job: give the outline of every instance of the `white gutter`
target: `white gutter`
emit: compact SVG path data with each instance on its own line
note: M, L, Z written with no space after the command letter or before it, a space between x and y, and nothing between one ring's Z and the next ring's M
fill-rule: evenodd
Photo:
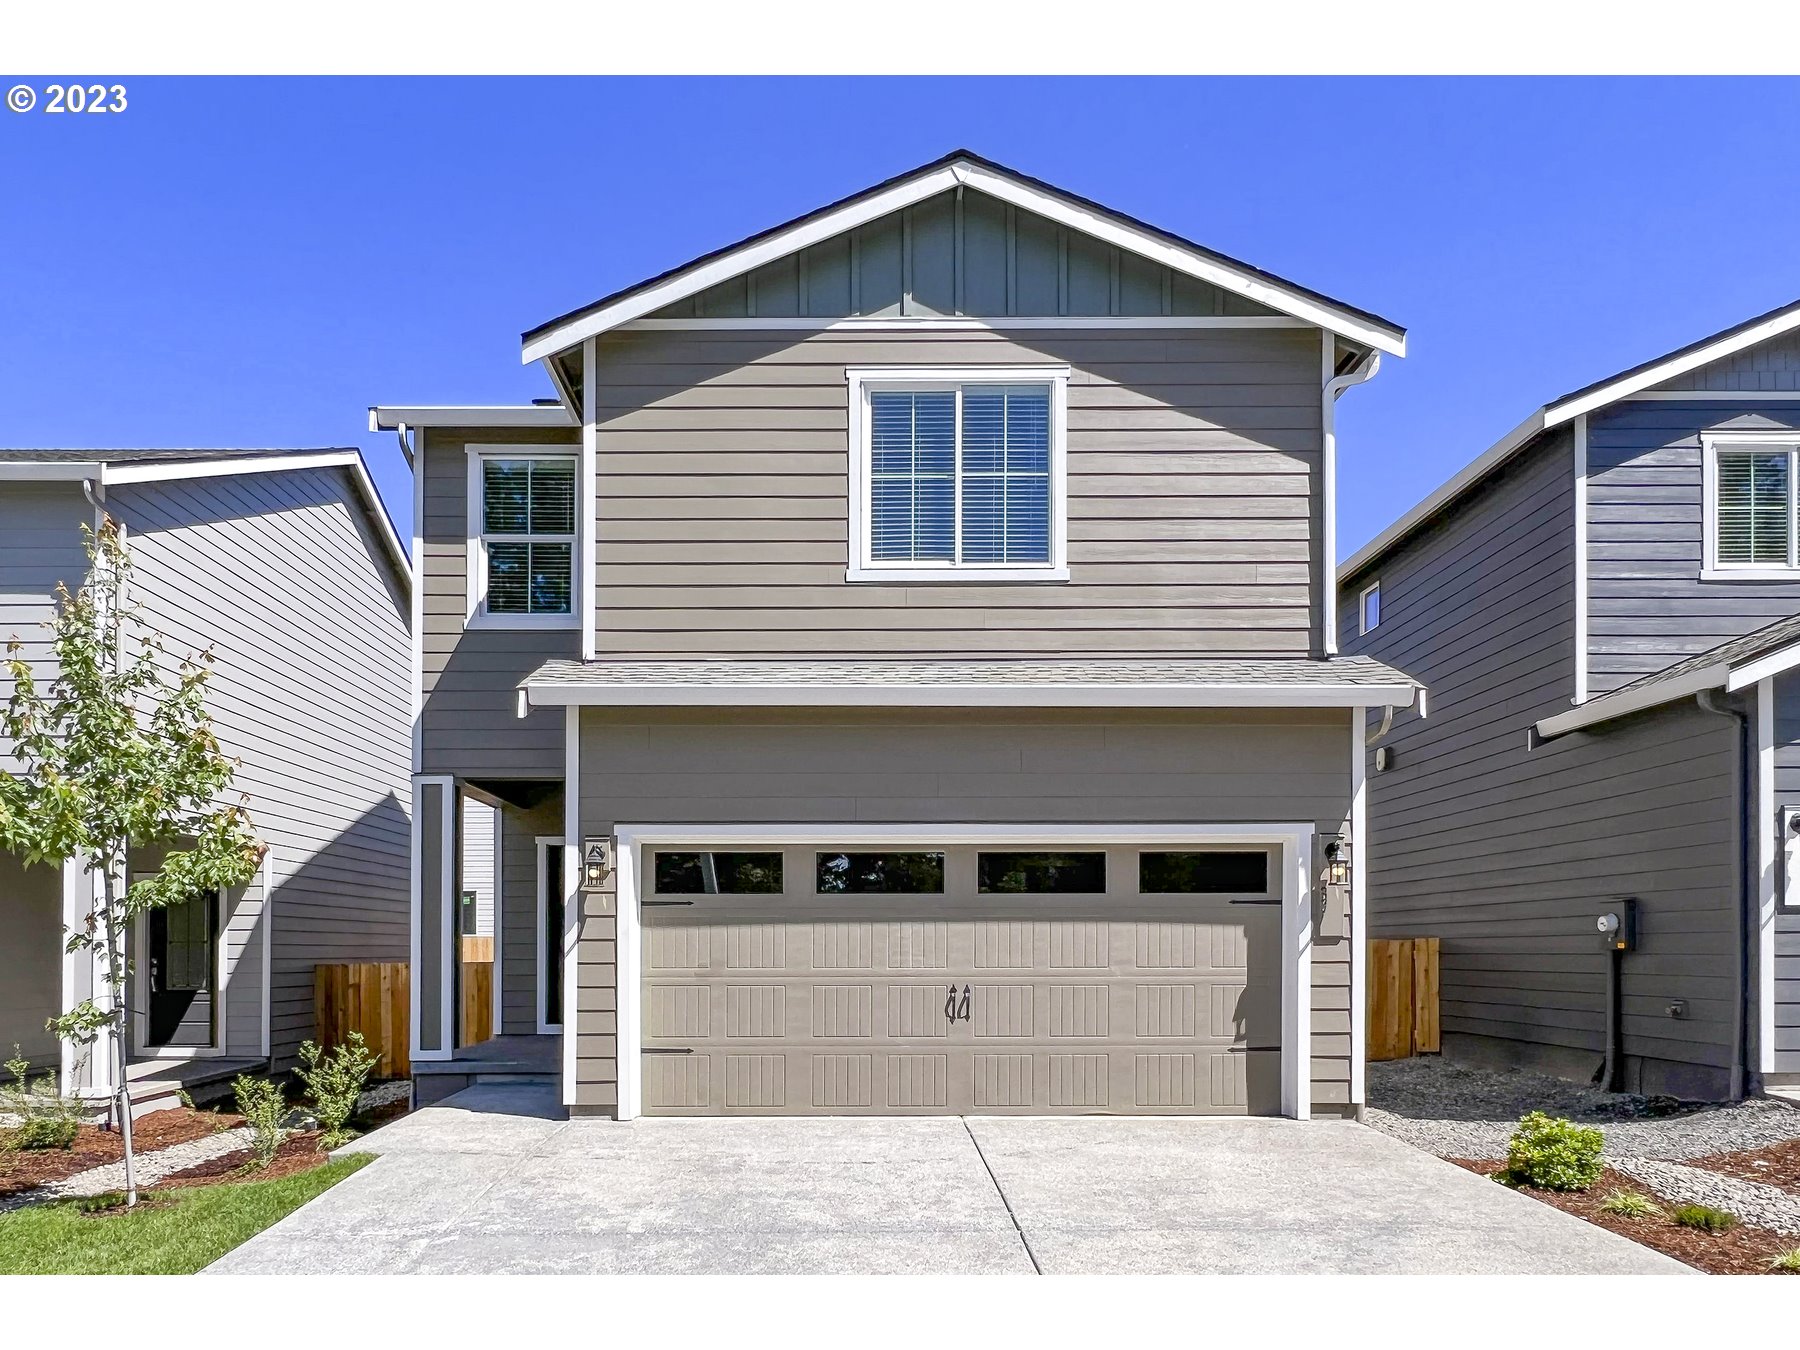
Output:
M1783 674L1800 665L1800 643L1795 643L1733 668L1726 682L1726 691L1733 693L1757 684L1762 680Z
M1337 618L1337 593L1335 563L1337 547L1336 510L1336 456L1335 401L1349 388L1373 378L1380 368L1381 352L1371 350L1344 374L1334 376L1336 337L1328 331L1323 334L1323 360L1325 380L1322 399L1323 454L1323 559L1322 577L1323 651L1328 656L1338 653Z
M964 684L910 685L788 684L736 685L581 683L553 680L522 685L522 694L530 707L607 706L615 707L732 706L793 707L1255 707L1338 708L1412 706L1418 689L1412 683L1387 685L1322 684L1285 686L1208 684L1204 685L1099 684L1095 685Z
M369 411L369 428L371 432L397 430L402 424L413 428L454 426L483 427L522 427L573 428L578 424L569 410L561 405L530 404L524 405L453 406L443 405L405 406L370 406Z
M1729 665L1718 664L1700 669L1678 678L1602 697L1569 711L1537 722L1535 728L1540 738L1549 739L1650 708L1659 706L1726 684L1731 674Z

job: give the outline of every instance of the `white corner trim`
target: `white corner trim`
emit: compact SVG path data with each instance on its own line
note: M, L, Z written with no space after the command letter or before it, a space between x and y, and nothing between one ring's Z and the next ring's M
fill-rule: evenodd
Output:
M1650 708L1660 706L1703 691L1725 685L1730 673L1727 666L1721 664L1705 667L1678 678L1632 690L1604 695L1569 711L1539 721L1535 725L1539 737L1548 739Z
M562 1014L566 1029L562 1035L562 1072L561 1099L564 1105L576 1105L578 1095L580 1019L579 992L579 942L584 914L585 892L581 889L580 710L572 706L565 711L564 732L564 843L562 873L564 900ZM620 1055L619 1092L623 1103L623 1062L626 1056ZM543 993L541 982L535 997L541 1009Z
M416 406L374 406L369 408L369 428L371 432L397 430L403 425L411 428L448 427L486 428L509 427L539 427L557 429L573 429L577 421L566 406L528 405Z
M534 836L535 898L534 1018L537 1034L558 1034L564 1031L564 1022L549 1022L546 1009L547 979L547 942L550 916L547 857L548 849L565 849L566 835ZM567 927L566 922L558 933L557 951L566 955L564 937ZM566 1019L570 990L566 982L561 992L564 1004L561 1014Z
M1372 379L1379 372L1381 352L1373 351L1342 375L1335 375L1336 338L1332 332L1322 332L1322 508L1323 530L1322 553L1322 646L1326 656L1335 655L1339 650L1336 572L1337 533L1336 513L1337 493L1337 437L1335 425L1335 403L1348 388Z
M272 845L265 849L260 868L262 900L260 912L262 979L260 1007L260 1053L262 1058L270 1059L272 1051L272 932L275 920L275 894L271 877Z
M749 825L623 824L616 825L618 1118L634 1119L642 1112L641 996L641 910L644 848L660 846L756 847L817 844L833 847L930 847L991 844L1028 848L1090 843L1145 846L1185 844L1267 844L1281 847L1281 912L1283 1032L1281 1046L1281 1114L1306 1120L1311 1114L1311 1007L1312 861L1315 826L1305 822L1220 824L1098 825L1058 823L1000 824L881 824L841 822ZM565 1036L565 1053L576 1037Z
M1350 816L1351 889L1348 931L1350 950L1350 1017L1351 1023L1350 1104L1360 1109L1366 1102L1367 1015L1366 998L1368 932L1366 919L1368 850L1367 831L1367 709L1354 708L1351 721L1350 756L1351 811Z
M1068 365L986 365L961 367L894 366L845 368L848 391L848 557L845 576L847 582L978 583L1068 581L1067 551L1067 387L1072 372ZM1046 564L886 563L870 557L872 530L869 395L875 389L908 390L934 389L958 391L955 433L957 489L957 544L960 549L961 491L961 387L982 384L1049 384L1051 392L1049 417L1050 557Z
M1781 841L1777 841L1774 680L1767 675L1757 681L1755 724L1757 741L1755 814L1758 869L1758 899L1756 947L1758 1004L1757 1068L1763 1074L1776 1071L1776 920Z
M597 394L598 368L596 340L590 336L583 343L582 439L577 491L577 542L575 564L577 583L573 588L574 602L578 606L582 659L593 659L597 650L597 630L596 599L598 432Z
M580 580L587 571L583 559L593 556L583 546L582 492L586 471L579 454L573 446L465 443L466 470L465 523L465 629L507 630L572 629L582 624L580 614L491 614L486 611L487 568L483 512L483 462L490 458L560 459L578 462L576 490L576 529L571 541L572 566L571 605L579 604Z
M1575 419L1573 433L1574 617L1574 704L1579 705L1587 702L1589 693L1589 585L1588 511L1588 417L1584 413Z
M423 720L424 586L414 585L409 588L410 633L411 723L411 774L415 779L423 771ZM422 428L416 432L415 461L412 467L412 529L410 558L421 558L423 545L424 483L427 460L427 432ZM417 1045L416 1033L409 1044Z
M524 685L531 707L582 706L642 707L719 706L808 707L1294 707L1298 708L1411 707L1420 687L1411 683L1384 685L1327 684L1279 686L1214 684L1172 685L1126 684L1060 685L1011 684L803 685L799 684L735 685L576 683L557 680Z
M765 235L599 307L592 307L526 336L520 356L525 365L560 352L588 338L642 317L724 281L962 184L1210 283L1223 289L1397 356L1405 355L1404 333L1218 256L1183 245L1096 208L1082 206L1054 192L962 159L914 175L885 189Z

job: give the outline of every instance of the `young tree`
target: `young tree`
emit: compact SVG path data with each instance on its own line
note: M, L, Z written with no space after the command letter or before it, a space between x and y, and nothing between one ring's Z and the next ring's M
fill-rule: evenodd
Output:
M60 1037L86 1047L110 1030L114 1110L124 1144L128 1204L137 1200L127 1079L126 934L135 915L212 891L245 885L255 876L265 849L253 833L245 805L222 805L236 765L221 752L204 699L214 660L210 651L175 662L167 658L163 638L144 623L129 599L130 556L115 524L106 518L88 537L89 576L74 595L59 585L57 616L49 623L56 673L41 690L15 636L7 646L13 692L0 723L14 763L0 770L0 848L55 866L77 858L96 878L94 907L68 936L66 950L93 953L104 1000L87 999L49 1023ZM133 848L165 846L159 872L123 885Z

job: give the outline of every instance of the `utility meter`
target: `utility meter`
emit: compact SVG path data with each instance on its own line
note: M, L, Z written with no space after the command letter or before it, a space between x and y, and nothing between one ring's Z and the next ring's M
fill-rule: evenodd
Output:
M1595 923L1604 947L1608 950L1624 952L1635 949L1637 924L1636 920L1637 902L1631 898L1621 898L1614 908L1599 915Z

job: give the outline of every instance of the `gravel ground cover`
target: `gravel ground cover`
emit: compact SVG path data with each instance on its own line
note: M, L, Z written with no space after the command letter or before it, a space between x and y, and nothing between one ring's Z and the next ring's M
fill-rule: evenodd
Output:
M1452 1064L1439 1057L1419 1057L1368 1065L1369 1125L1414 1146L1442 1157L1493 1159L1504 1157L1506 1144L1520 1116L1534 1109L1604 1128L1609 1159L1630 1158L1678 1162L1721 1153L1751 1150L1800 1137L1800 1108L1770 1099L1751 1099L1736 1104L1683 1109L1668 1099L1648 1099L1634 1094L1602 1092L1580 1084L1524 1071L1478 1069Z
M195 1167L212 1159L248 1149L254 1133L247 1128L234 1128L139 1155L134 1159L137 1182L140 1188L147 1187L167 1176ZM0 1212L41 1201L101 1194L124 1188L124 1165L122 1160L85 1170L69 1177L0 1199Z

